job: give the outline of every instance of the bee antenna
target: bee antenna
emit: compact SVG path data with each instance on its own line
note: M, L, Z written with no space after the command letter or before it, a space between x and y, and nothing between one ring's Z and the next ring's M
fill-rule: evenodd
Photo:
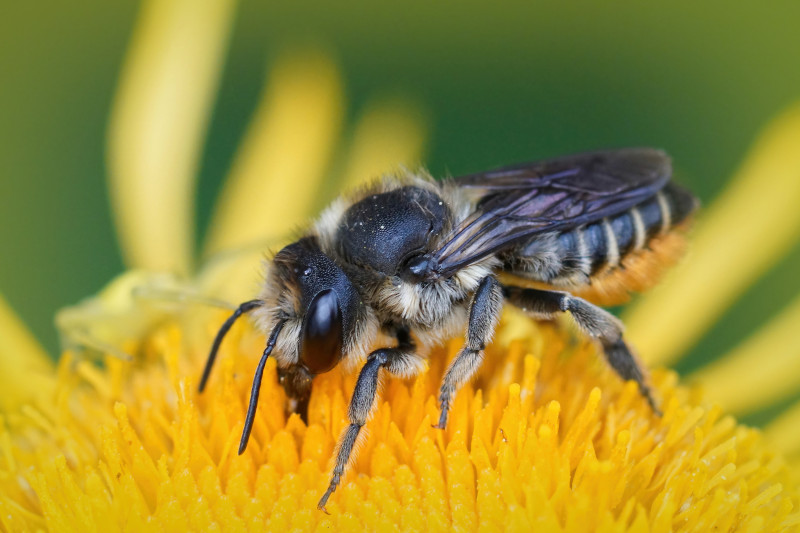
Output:
M259 397L261 383L266 361L273 350L276 343L278 335L285 323L285 320L278 322L270 334L267 344L257 368L254 377L249 404L242 435L238 452L240 456L245 451L252 429Z
M203 392L208 380L220 346L223 339L234 323L241 315L265 304L262 300L251 300L241 304L219 329L213 343L209 354L206 363L200 382L198 389L199 393Z

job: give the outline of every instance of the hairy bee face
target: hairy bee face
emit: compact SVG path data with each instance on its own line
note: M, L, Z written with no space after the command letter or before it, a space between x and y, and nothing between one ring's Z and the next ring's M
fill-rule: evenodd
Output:
M369 326L373 322L351 280L333 260L320 250L315 237L306 237L281 249L268 266L266 282L257 306L252 313L262 330L271 332L266 355L273 354L278 363L279 377L289 399L287 410L305 415L314 376L331 370L346 356L352 357L360 351L356 348L370 343ZM257 376L260 381L261 364Z
M275 356L282 368L299 365L311 376L331 370L342 358L356 341L357 323L364 313L359 295L348 277L337 264L319 249L314 238L305 238L282 249L274 258L269 269L262 299L266 304L254 313L266 332L279 322L283 323L283 330L277 340Z

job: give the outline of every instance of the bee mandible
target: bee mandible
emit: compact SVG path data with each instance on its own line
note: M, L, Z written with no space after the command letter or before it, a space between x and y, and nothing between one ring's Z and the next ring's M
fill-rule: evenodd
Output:
M322 510L341 481L358 436L376 404L380 373L406 378L420 374L426 361L418 351L465 332L465 344L447 368L439 393L440 416L436 427L445 428L453 396L477 372L506 302L541 320L569 312L579 328L599 344L610 366L622 379L636 381L642 396L657 414L658 406L641 367L624 340L622 322L595 304L614 305L655 282L657 271L678 257L688 219L698 203L692 194L671 182L671 161L664 152L646 147L579 154L439 181L422 172L391 176L333 202L301 238L279 251L268 265L265 284L259 298L242 303L221 327L213 343L199 386L203 392L222 339L239 316L250 312L268 340L256 371L239 450L243 454L251 432L265 363L273 354L292 410L305 417L314 377L344 362L363 363L348 408L349 425L340 437L330 484L317 506Z

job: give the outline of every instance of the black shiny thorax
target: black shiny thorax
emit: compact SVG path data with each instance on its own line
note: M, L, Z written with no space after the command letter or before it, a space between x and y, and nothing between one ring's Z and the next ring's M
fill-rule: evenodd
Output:
M449 221L450 211L442 198L432 191L417 186L406 186L391 191L370 195L354 204L345 212L337 230L337 239L347 260L362 267L366 267L389 276L411 277L409 269L419 257L430 251L432 240L441 233Z

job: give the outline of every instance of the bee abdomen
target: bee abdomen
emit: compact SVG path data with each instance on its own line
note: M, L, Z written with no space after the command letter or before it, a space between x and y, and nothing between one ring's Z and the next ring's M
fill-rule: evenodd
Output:
M550 237L549 243L536 239L518 248L506 262L506 272L553 287L567 288L573 292L599 285L608 296L597 299L603 301L624 301L628 290L642 290L654 282L658 276L650 273L656 270L655 266L664 267L675 260L680 253L683 239L676 229L686 221L697 205L696 200L688 191L670 183L653 197L624 212ZM645 259L648 265L647 272L638 269L639 259ZM615 276L613 283L614 290L608 289L611 274Z
M686 220L696 207L696 200L690 193L675 185L669 184L650 199L625 212L559 235L559 242L563 247L562 252L565 257L580 265L582 273L592 276L601 271L620 266L628 255L647 249L655 237L666 234Z

